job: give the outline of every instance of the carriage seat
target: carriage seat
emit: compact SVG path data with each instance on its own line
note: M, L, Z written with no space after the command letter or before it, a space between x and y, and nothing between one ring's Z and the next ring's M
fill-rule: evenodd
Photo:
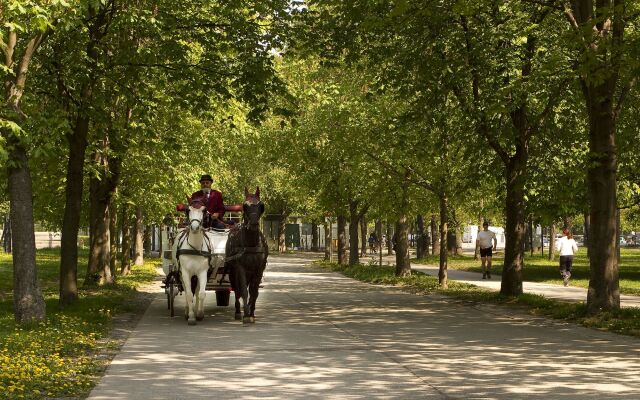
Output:
M225 211L230 212L242 212L243 208L242 204L233 204L231 205L225 205ZM188 210L188 206L184 204L180 203L176 205L176 211L183 212L187 211Z

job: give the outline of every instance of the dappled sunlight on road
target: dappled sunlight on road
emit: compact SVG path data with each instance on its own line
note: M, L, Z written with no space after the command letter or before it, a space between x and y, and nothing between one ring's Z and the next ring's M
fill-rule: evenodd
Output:
M91 398L99 399L130 398L142 399L239 398L395 398L574 399L637 399L640 392L640 343L637 339L605 333L573 325L520 314L494 305L474 305L440 296L423 296L408 294L390 287L375 287L312 267L301 267L309 258L272 257L256 308L257 323L248 327L233 319L233 307L216 307L214 293L208 293L205 320L190 328L182 316L184 296L178 298L178 316L169 318L164 295L159 295Z

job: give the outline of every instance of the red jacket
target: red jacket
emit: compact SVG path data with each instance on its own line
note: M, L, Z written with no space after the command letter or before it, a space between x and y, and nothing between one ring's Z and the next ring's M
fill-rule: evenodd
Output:
M221 192L212 189L207 200L205 193L201 190L193 193L191 197L194 199L199 198L205 205L209 214L218 213L218 219L222 221L225 213L225 208Z

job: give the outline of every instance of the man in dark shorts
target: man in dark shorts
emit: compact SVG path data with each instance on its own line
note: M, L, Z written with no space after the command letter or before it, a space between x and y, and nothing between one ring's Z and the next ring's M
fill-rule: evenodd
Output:
M483 279L491 279L491 272L490 272L492 260L492 255L497 246L497 239L495 233L489 230L489 224L485 221L483 225L483 230L477 233L476 247L479 247L482 264Z

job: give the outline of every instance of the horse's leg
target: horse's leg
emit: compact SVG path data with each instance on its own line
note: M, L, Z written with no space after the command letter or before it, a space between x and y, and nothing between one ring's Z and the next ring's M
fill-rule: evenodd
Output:
M259 284L260 281L254 276L249 286L249 300L248 304L249 308L249 322L255 323L255 306L257 298L258 298Z
M191 290L191 282L190 275L186 273L183 268L182 272L185 295L186 306L185 307L185 317L188 321L188 325L195 325L196 321L194 311L194 307L193 303L194 297Z
M264 269L264 265L262 268L254 273L252 277L252 280L249 287L250 293L250 317L251 321L249 322L255 323L255 308L257 299L259 295L259 287L262 280Z
M242 311L244 311L245 318L249 316L246 312L246 306L248 294L247 291L247 284L244 266L237 262L236 262L233 268L234 280L235 309L235 319L238 320L242 319ZM242 300L242 307L241 309L240 302Z
M196 290L196 320L200 321L204 319L204 303L206 295L207 270L201 272L198 276L198 284Z
M241 290L241 294L243 311L243 324L251 322L250 319L249 299L248 298L248 288L246 283L242 286Z
M246 269L244 265L237 265L237 269L238 277L237 275L238 289L235 294L240 296L242 301L243 317L242 316L243 323L249 322L248 294L247 279L247 273ZM238 307L237 312L240 311Z
M239 291L234 290L235 304L235 318L236 320L240 320L242 316L242 314L240 308L240 298Z
M235 319L240 321L241 317L240 302L239 275L238 270L235 263L225 263L225 268L229 275L229 278L234 295L235 301L234 303L235 307Z
M242 288L243 314L243 323L248 323L252 322L251 319L251 315L250 302L251 300L249 296L249 290L252 280L252 275L250 271L249 272L245 267L243 277L243 282L244 284Z

